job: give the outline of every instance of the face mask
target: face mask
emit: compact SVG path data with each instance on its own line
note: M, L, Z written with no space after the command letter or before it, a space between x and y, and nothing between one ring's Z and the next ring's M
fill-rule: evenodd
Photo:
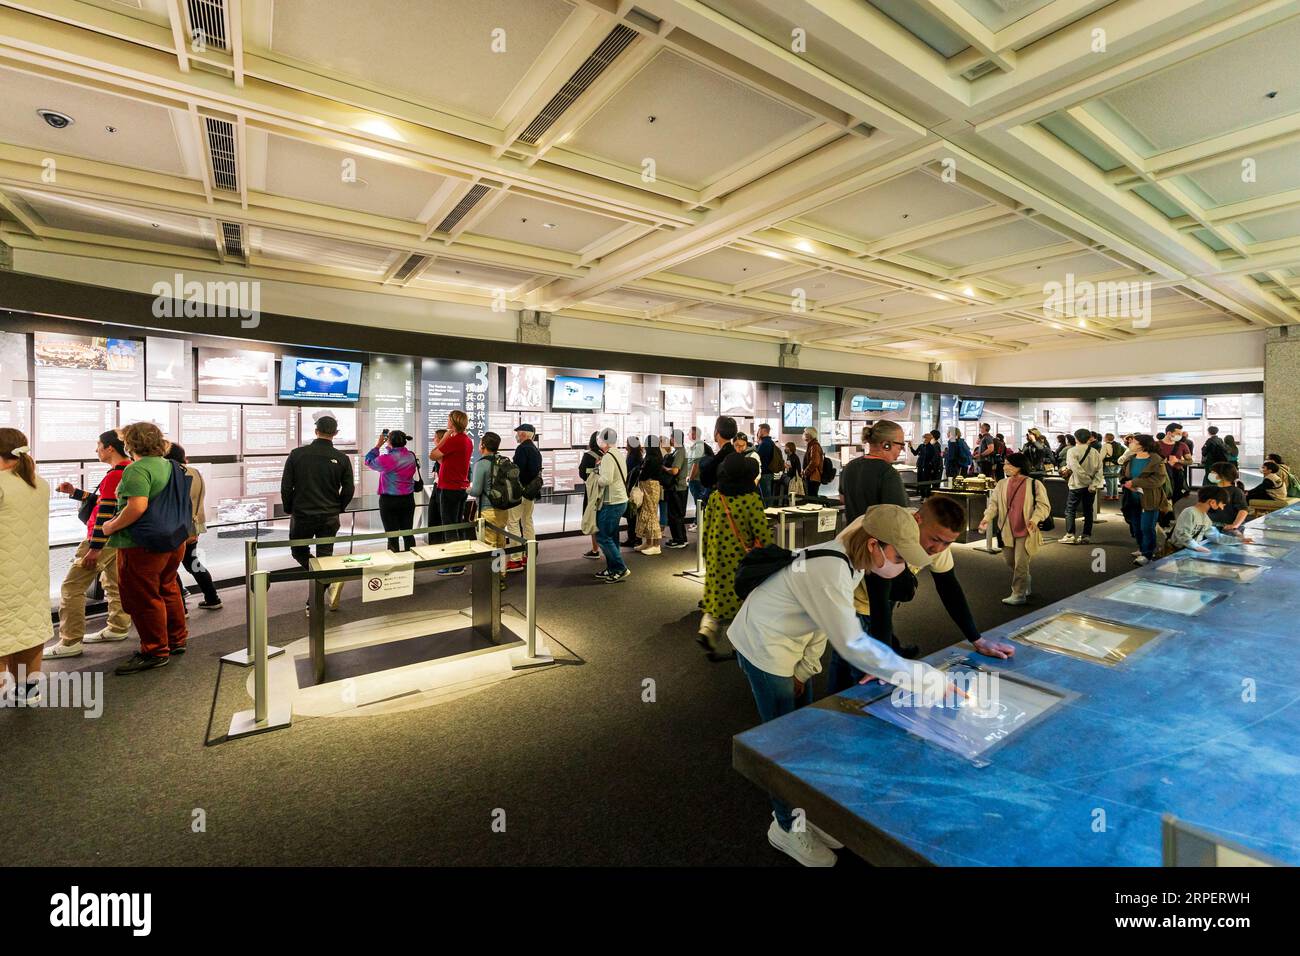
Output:
M902 573L906 566L904 562L891 563L886 557L883 548L880 551L883 563L881 567L877 568L873 565L871 573L886 579L891 579L896 577Z

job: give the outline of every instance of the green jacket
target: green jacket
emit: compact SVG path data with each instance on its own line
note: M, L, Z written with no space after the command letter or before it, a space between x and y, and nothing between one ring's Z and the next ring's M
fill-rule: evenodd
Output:
M1162 513L1172 510L1168 486L1169 480L1164 461L1159 458L1158 454L1152 453L1140 475L1128 478L1132 483L1133 489L1141 491L1142 507L1144 511L1157 510ZM1125 463L1125 474L1131 477L1134 458Z

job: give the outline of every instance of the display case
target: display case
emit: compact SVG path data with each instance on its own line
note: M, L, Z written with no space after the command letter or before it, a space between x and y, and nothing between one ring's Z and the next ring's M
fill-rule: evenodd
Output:
M1157 573L1178 577L1203 578L1213 578L1233 581L1239 583L1251 583L1269 568L1265 565L1249 565L1230 561L1186 556L1181 556L1154 566L1153 570Z
M1010 640L1022 642L1082 660L1112 666L1121 662L1151 642L1169 633L1167 630L1115 621L1079 611L1063 611L1008 635Z
M980 767L988 765L991 751L1023 731L1030 724L1040 720L1070 696L1065 692L1019 675L999 672L980 676L981 692L957 700L953 706L925 706L913 693L899 690L879 697L864 704L863 712L900 728L928 742L958 755ZM962 667L949 670L955 676L963 672Z
M1160 582L1142 579L1125 582L1101 595L1106 600L1188 616L1199 614L1206 608L1226 597L1225 593L1200 589L1179 584Z

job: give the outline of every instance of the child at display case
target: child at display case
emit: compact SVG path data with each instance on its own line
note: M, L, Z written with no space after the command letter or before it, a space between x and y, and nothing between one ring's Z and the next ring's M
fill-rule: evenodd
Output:
M1178 517L1170 536L1170 544L1175 549L1187 549L1201 553L1209 553L1210 549L1204 546L1205 542L1216 542L1227 535L1216 527L1210 515L1227 507L1230 497L1227 489L1220 487L1204 487L1199 490L1196 503L1185 508ZM1242 538L1243 543L1253 543L1251 538Z

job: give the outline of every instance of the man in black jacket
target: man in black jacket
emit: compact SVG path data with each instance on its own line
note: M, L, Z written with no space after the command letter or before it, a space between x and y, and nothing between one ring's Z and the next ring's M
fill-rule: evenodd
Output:
M509 531L517 526L519 535L527 540L535 540L533 513L536 500L541 495L543 460L535 440L536 433L533 424L522 423L515 428L517 445L512 457L513 463L519 468L519 480L524 490L524 495L518 506L510 511L506 526ZM507 572L526 570L526 557L508 561Z
M291 516L289 536L293 539L330 538L336 535L340 526L339 516L354 497L354 480L351 460L348 455L335 449L333 439L339 430L337 420L331 415L321 415L316 421L315 440L289 453L282 476L281 497L284 511ZM308 567L311 547L303 545L290 548L293 558L304 568ZM333 544L321 543L316 545L316 557L333 555ZM337 602L337 590L331 597L331 603Z

